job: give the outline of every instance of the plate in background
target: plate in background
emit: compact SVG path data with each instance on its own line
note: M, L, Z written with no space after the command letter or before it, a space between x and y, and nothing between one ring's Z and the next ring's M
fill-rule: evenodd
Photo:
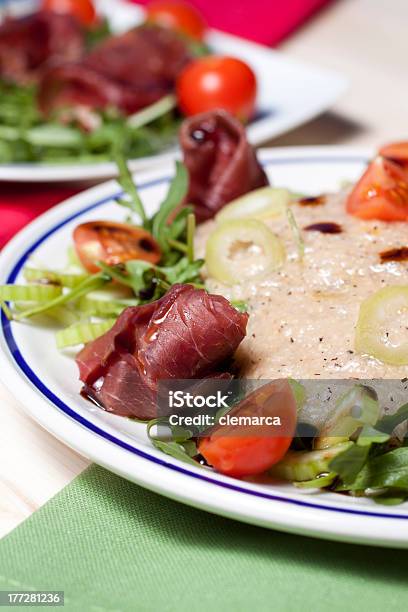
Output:
M334 72L289 59L282 53L244 39L215 30L210 30L206 41L216 53L232 55L243 59L255 70L258 80L258 109L257 118L248 127L249 140L255 145L259 145L290 130L311 119L329 108L345 90L347 85L346 79ZM99 162L82 164L36 164L30 163L0 164L0 180L28 182L89 181L109 178L116 175L116 165L110 162ZM98 10L108 18L112 28L116 32L125 31L142 20L144 13L140 7L121 0L95 0ZM177 148L173 147L166 151L155 155L130 161L130 168L135 171L166 162L177 157ZM21 14L33 9L38 3L28 0L19 0L9 3L15 14Z

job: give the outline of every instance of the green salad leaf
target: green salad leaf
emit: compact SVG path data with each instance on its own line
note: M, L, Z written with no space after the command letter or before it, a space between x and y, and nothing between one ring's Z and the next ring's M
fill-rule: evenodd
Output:
M151 231L153 236L158 242L163 251L166 252L170 247L168 240L171 235L168 223L170 216L183 201L187 194L188 186L188 173L186 167L181 162L176 162L176 174L171 184L166 197L156 214L153 217L151 221Z
M40 112L37 101L37 87L33 85L15 85L0 80L0 163L19 163L25 162L55 164L97 163L111 160L119 142L123 154L128 158L134 159L155 154L174 144L179 123L175 110L176 102L173 95L167 95L129 117L123 115L115 109L107 109L103 111L92 110L91 114L96 127L90 131L83 128L76 114L69 109L64 109L53 117L45 118Z
M196 467L200 467L199 463L192 458L198 454L195 442L188 438L191 438L191 432L182 428L175 428L170 426L167 419L165 417L153 419L147 423L147 434L151 443L157 448L163 452L177 459L195 466ZM171 430L172 436L172 440L164 440L154 436L152 432L153 427L157 426L161 425Z
M371 488L375 489L390 488L402 490L408 492L408 447L400 447L378 456L371 457L357 475L353 482L350 486L350 490L356 491Z
M399 408L398 411L393 414L384 416L380 418L376 425L376 428L381 431L391 434L395 429L399 425L408 420L408 402Z
M332 459L329 464L329 468L340 477L344 485L347 487L351 486L364 466L367 460L369 454L370 448L369 446L361 446L354 444L343 452Z

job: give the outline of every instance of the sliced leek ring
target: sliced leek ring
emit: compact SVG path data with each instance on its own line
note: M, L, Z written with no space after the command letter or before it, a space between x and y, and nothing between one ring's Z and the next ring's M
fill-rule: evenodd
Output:
M271 475L285 480L302 482L314 479L321 474L326 474L330 472L329 464L332 459L352 446L354 442L345 442L329 448L311 451L288 451L283 460L272 467L269 471Z
M386 364L398 366L408 365L408 286L392 286L381 289L364 301L361 305L355 332L355 348L357 352L371 356Z
M57 348L60 349L78 345L92 341L106 332L114 325L116 319L110 319L102 322L90 323L90 322L73 325L57 332L56 337Z
M223 223L216 228L207 241L206 250L206 263L208 272L211 277L223 283L230 284L237 284L281 267L285 259L285 252L282 242L263 222L253 219L237 220L239 219Z
M216 216L216 221L221 223L230 220L247 218L266 219L281 216L285 214L286 209L290 204L292 200L291 194L286 188L262 187L234 200L224 207Z
M18 285L9 284L5 285L0 285L0 301L23 301L46 302L62 295L62 290L60 286L35 284L25 285Z
M369 425L374 426L380 415L380 408L377 395L374 389L362 384L356 384L339 398L336 404L334 411L324 425L314 443L314 449L323 449L331 447L339 443L346 441L361 427L365 425Z

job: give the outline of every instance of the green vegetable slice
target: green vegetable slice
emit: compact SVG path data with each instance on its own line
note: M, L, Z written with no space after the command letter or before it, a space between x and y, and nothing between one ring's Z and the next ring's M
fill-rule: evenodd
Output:
M62 326L67 327L76 323L80 320L81 313L71 303L71 305L56 307L49 309L47 309L46 316L61 324ZM41 308L45 305L37 302L15 302L13 306L14 313L9 313L11 314L10 318L15 318L15 313L23 312L30 308Z
M285 258L284 246L278 237L262 222L254 219L237 220L237 219L220 224L209 237L206 247L206 262L209 275L219 281L228 284L234 284L248 280L264 273L278 269L283 265Z
M61 287L53 285L10 285L0 285L0 301L23 301L46 302L61 295L62 291Z
M305 250L305 246L303 237L300 229L293 212L291 208L287 207L286 212L288 223L290 228L297 247L299 260L302 261L304 256Z
M306 399L306 390L303 384L300 383L296 380L292 378L289 378L288 381L294 395L298 413L302 409L305 403Z
M379 417L380 411L378 399L375 391L370 387L363 385L357 384L340 397L336 405L333 413L320 432L319 436L315 442L315 448L320 449L327 448L349 439L359 427L366 425L375 425Z
M80 149L85 138L77 128L56 124L48 123L28 129L25 134L25 140L30 144L36 146L43 146L60 148L69 147Z
M216 220L222 223L230 220L247 218L266 219L284 215L287 208L290 204L292 200L290 192L286 189L270 187L263 187L234 200L224 207L216 216Z
M126 122L128 126L134 129L137 129L151 122L174 109L177 104L176 96L169 94L127 118Z
M322 488L330 486L334 481L337 477L337 473L332 472L331 473L319 475L318 477L311 480L300 482L293 482L294 485L299 488Z
M58 272L50 270L39 269L35 268L25 267L23 273L25 279L30 282L41 281L46 281L55 283L70 288L75 287L86 279L88 275L87 274Z
M408 286L393 286L381 289L364 301L361 305L355 333L355 348L357 352L369 355L386 364L398 366L408 365Z
M71 326L56 333L56 338L57 348L61 349L85 343L93 340L100 336L110 329L115 322L115 318L101 322L93 323L84 323Z
M135 306L139 304L139 300L134 299L124 300L100 299L91 297L90 295L86 295L78 300L77 307L80 311L88 315L99 316L119 315L127 306Z
M291 481L307 481L315 479L321 474L326 474L333 471L329 466L331 460L336 456L341 453L354 444L351 442L345 442L326 449L310 451L289 451L281 462L272 467L269 473L273 476Z
M20 320L32 317L32 316L45 313L56 307L64 306L70 302L76 300L90 292L100 288L112 279L110 276L103 272L97 274L88 276L84 281L66 293L61 293L61 287L55 287L59 292L56 297L49 299L42 304L35 305L13 316L14 320ZM29 289L33 285L23 286Z

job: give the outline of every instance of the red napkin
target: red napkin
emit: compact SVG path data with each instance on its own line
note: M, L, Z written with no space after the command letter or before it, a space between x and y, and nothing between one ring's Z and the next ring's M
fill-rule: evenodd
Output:
M329 0L238 0L234 2L230 0L190 0L204 16L210 26L265 44L274 45L286 36ZM0 248L20 229L37 216L49 208L78 191L76 188L47 185L36 185L0 184ZM147 0L140 0L139 4L148 4Z
M36 217L51 207L78 192L78 188L66 186L52 186L40 184L26 184L0 183L0 248L18 231Z
M275 45L300 25L317 10L331 0L188 0L190 4L194 5L205 18L209 26L267 45ZM149 4L149 0L134 0L139 4L145 5Z

